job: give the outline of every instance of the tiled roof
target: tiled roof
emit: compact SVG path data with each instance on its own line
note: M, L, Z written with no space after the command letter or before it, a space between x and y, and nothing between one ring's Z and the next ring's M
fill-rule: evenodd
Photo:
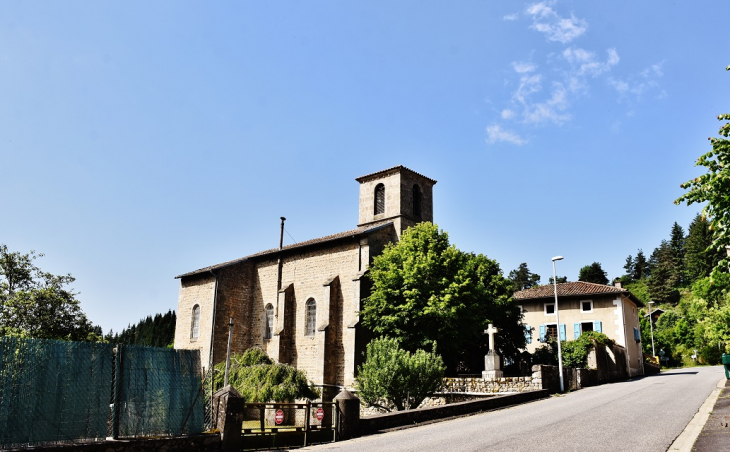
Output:
M436 185L437 181L414 171L408 168L400 165L390 168L372 173L362 176L356 178L355 181L361 182L372 177L383 174L403 170L410 172L416 175L424 178L430 181Z
M645 305L639 300L629 291L625 289L601 284L578 281L557 284L557 292L559 297L576 297L588 295L617 294L622 294L630 298L638 306L642 307ZM518 300L524 300L544 298L554 298L555 294L553 285L549 284L527 289L514 293L514 298Z
M289 245L283 247L281 251L287 251L330 242L349 237L352 237L373 232L393 224L391 222L381 224L365 226L331 235ZM237 259L222 263L206 267L176 276L175 279L204 273L246 261L252 258L260 257L279 252L279 248L273 248Z

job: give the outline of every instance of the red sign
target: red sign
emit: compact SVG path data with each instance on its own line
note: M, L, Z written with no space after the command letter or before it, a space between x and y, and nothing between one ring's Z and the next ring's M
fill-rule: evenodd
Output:
M284 420L284 412L281 410L277 410L275 414L275 421L277 425L282 424L282 423Z
M322 408L318 408L316 412L316 417L318 421L322 421L322 420L324 417L324 411Z

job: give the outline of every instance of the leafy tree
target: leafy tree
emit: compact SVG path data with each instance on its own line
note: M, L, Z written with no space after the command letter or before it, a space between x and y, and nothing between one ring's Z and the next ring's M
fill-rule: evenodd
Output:
M530 272L530 271L526 263L521 263L517 269L510 271L509 278L513 283L514 287L514 291L518 291L530 288L540 284L540 275Z
M557 276L557 283L559 284L568 282L567 276ZM552 276L549 279L549 283L551 286L554 282L554 280Z
M578 280L581 281L594 283L599 284L604 284L604 285L608 283L607 273L602 269L601 264L597 262L594 262L590 265L585 266L580 269L579 274Z
M399 242L387 245L382 254L375 258L369 272L373 285L371 295L366 298L361 315L364 325L378 335L396 338L405 350L432 349L435 344L449 369L455 370L459 364L467 363L464 367L480 367L487 340L482 333L490 322L500 329L498 348L503 357L517 356L525 344L524 328L521 324L519 308L513 303L511 282L503 276L498 264L484 255L462 252L449 243L448 235L430 223L421 223L404 231Z
M723 257L723 251L718 251L712 248L713 237L713 233L710 228L710 224L705 217L698 213L690 224L685 244L684 266L687 279L690 284L702 278L710 276L712 270Z
M707 173L680 185L687 192L675 200L675 204L686 203L690 205L694 203L707 203L702 210L704 216L709 219L711 228L714 233L711 248L718 251L725 250L730 244L730 196L730 152L730 123L724 122L719 129L719 137L713 137L709 138L712 150L699 157L695 165L707 168ZM726 255L722 260L715 265L714 272L728 272L728 259ZM719 114L718 121L730 121L730 114ZM730 71L730 65L725 69Z
M411 353L400 348L398 339L385 337L374 340L367 345L365 364L358 367L357 385L360 399L367 405L390 411L394 408L398 411L416 408L422 403L425 398L442 388L445 369L442 358L434 352L430 353L421 350Z
M83 312L74 292L66 287L76 280L70 275L55 275L42 271L33 262L44 254L12 252L4 244L0 246L0 336L15 335L34 338L68 340L101 340L101 329L94 327Z
M320 395L318 390L308 381L304 372L286 364L276 364L261 349L252 348L241 354L233 354L230 359L229 382L241 395L248 402L282 402L300 399L317 399ZM225 375L225 361L215 365L214 370L214 388L218 389L223 386Z

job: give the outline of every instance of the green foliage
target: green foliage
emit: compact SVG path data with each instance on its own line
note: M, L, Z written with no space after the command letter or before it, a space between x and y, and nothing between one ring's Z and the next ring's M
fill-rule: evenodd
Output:
M305 373L289 365L274 363L261 349L252 348L241 354L233 354L230 361L229 378L229 384L235 388L247 402L282 402L300 399L315 399L320 396L319 392L307 379ZM214 388L219 389L223 386L225 374L225 361L215 365L214 372Z
M662 303L675 303L679 301L679 295L678 288L681 282L681 271L677 266L677 260L669 242L663 239L660 246L654 250L650 259L651 275L648 281L649 289L653 300Z
M83 312L74 292L66 287L76 280L70 275L54 275L43 271L33 264L36 259L43 256L32 251L27 254L12 252L4 244L0 246L0 336L16 336L45 339L88 341L101 341L101 329L94 327Z
M595 344L606 345L611 345L615 342L604 334L592 331L582 333L578 339L570 341L562 341L561 345L562 359L564 368L586 368L588 356L590 352L594 348ZM557 342L551 338L542 346L536 349L532 357L533 364L558 365L557 352Z
M526 263L521 263L517 269L510 271L509 278L513 283L514 291L518 291L527 289L540 284L540 275L530 272L530 271Z
M641 301L646 305L651 299L651 297L647 283L645 279L643 280L635 280L624 287L633 294Z
M567 276L557 276L557 283L559 284L568 282ZM549 284L554 284L554 278L551 276L549 279Z
M713 269L723 257L724 250L719 251L712 248L713 236L709 221L703 216L698 213L690 225L688 235L685 242L685 250L684 265L686 278L690 283L699 279L709 277Z
M173 345L176 322L176 316L175 311L169 310L165 315L157 313L154 317L149 316L141 320L135 325L131 325L123 329L121 333L114 334L111 330L104 338L107 342L158 347L170 347Z
M706 173L681 185L687 192L675 200L675 204L686 203L690 205L694 203L707 203L702 210L703 214L710 222L710 227L714 233L711 248L718 251L724 250L730 243L730 194L730 139L730 123L726 122L719 127L719 137L709 138L712 150L699 157L695 165L706 167ZM714 273L727 272L728 264L728 258L724 257L714 266ZM721 121L730 121L730 114L720 114L717 118ZM730 66L726 69L730 71Z
M429 353L421 350L411 353L400 348L398 339L385 337L374 340L367 345L366 360L364 364L358 368L357 385L359 398L367 405L380 408L389 411L393 408L399 411L418 407L425 398L442 388L445 369L442 358L435 353Z
M581 268L579 272L578 280L581 281L599 284L604 284L604 285L608 283L607 273L603 270L599 262L594 262L590 265L587 265Z
M520 348L525 346L524 329L520 322L520 313L512 298L512 283L504 277L497 263L483 255L462 252L449 243L448 235L430 223L422 223L404 231L399 242L387 246L382 254L376 257L368 273L373 285L370 296L366 298L361 315L364 324L378 335L397 338L404 350L432 349L435 344L439 344L439 352L450 369L455 369L460 362L479 362L485 353L486 339L483 332L490 322L500 329L497 347L503 357L518 356Z

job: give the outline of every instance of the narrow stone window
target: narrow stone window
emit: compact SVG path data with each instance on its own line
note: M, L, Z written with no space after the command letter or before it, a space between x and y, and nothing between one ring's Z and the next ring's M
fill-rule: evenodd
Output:
M419 185L415 184L413 187L413 215L417 218L421 218L422 214L421 210L422 200L422 194Z
M274 318L274 309L272 304L267 304L265 308L265 319L266 323L265 324L264 339L271 339L273 334Z
M306 302L306 317L305 336L312 336L315 334L316 326L316 303L314 299L311 299Z
M382 183L375 186L375 193L374 214L376 215L385 213L385 187Z
M191 339L196 339L199 337L200 315L200 306L196 304L193 308L192 312L191 333Z

